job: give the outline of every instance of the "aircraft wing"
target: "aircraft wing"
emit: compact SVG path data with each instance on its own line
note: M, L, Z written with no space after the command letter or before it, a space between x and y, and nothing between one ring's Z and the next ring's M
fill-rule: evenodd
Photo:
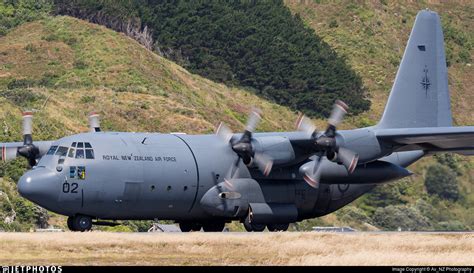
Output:
M17 151L18 148L24 146L23 142L7 142L3 143L0 143L0 161L8 161L14 159L18 156ZM34 141L34 145L38 147L40 152L40 156L44 155L46 153L53 142L54 141Z
M474 126L468 126L464 127L438 127L416 128L383 129L376 131L377 139L386 145L391 145L396 152L400 151L423 150L429 152L453 152L465 155L474 155Z

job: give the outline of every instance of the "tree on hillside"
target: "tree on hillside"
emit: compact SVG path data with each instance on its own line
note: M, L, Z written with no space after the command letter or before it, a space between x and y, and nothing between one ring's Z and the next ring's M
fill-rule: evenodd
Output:
M429 167L426 172L425 182L425 186L427 191L430 195L437 195L442 198L455 201L459 198L459 189L456 174L449 168L440 164L434 164Z
M385 230L398 230L399 228L404 231L409 230L430 230L432 227L429 219L424 216L414 207L406 205L399 205L395 206L391 205L384 208L378 208L374 214L372 218L374 223L378 226Z
M149 42L152 37L155 42L153 48L160 54L175 61L193 72L218 82L245 87L261 96L313 116L328 117L335 99L341 99L350 104L350 114L357 114L369 109L370 103L361 79L347 63L344 58L340 56L311 29L307 27L298 15L293 15L281 0L265 1L180 1L112 0L55 0L56 9L59 14L70 15L104 25L119 31L126 32L129 21L137 30L135 39L140 41L140 37Z
M53 0L5 0L0 2L0 37L4 35L11 29L26 22L29 22L43 18L48 15L49 15L52 10L53 4Z

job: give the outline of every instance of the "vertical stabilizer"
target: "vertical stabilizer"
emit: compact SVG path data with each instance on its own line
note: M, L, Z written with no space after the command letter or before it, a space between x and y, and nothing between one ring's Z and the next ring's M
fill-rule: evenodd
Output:
M440 19L437 13L429 10L423 10L418 13L411 33L382 118L377 127L382 128L405 128L428 127L444 127L452 125L446 63L444 47L444 41Z

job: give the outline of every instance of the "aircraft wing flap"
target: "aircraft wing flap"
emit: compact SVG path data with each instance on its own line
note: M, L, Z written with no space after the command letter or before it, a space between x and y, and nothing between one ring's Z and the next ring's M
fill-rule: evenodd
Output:
M454 152L466 155L474 155L474 126L467 126L465 127L438 127L416 128L390 129L385 129L376 131L377 138L381 141L389 145L399 146L398 151L406 151L422 149L426 151L443 152L441 151Z

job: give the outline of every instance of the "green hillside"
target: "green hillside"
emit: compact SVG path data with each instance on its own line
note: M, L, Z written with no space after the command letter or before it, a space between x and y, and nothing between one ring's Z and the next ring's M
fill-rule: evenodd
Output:
M456 1L455 3L442 1L361 1L356 4L352 1L320 1L284 1L292 12L299 15L308 27L312 28L323 40L329 44L341 55L346 57L350 65L362 78L364 85L369 91L371 102L371 109L365 115L370 124L379 120L389 93L417 13L420 9L429 8L439 13L443 26L447 59L448 59L449 85L451 93L453 114L455 123L459 125L474 125L474 113L470 104L474 98L474 90L469 80L474 71L474 67L471 64L474 59L474 16L474 6L471 1Z
M134 22L138 32L146 27L154 41L148 40L144 43L162 55L175 61L192 72L218 82L244 87L265 98L316 117L327 117L335 100L340 99L351 102L351 110L354 115L369 109L369 101L365 99L366 93L360 78L334 50L304 25L300 18L293 16L280 0L256 1L151 1L76 0L72 1L54 0L58 14L69 15L111 27L116 30L129 33L138 40L143 40L143 36L129 31L130 22Z

